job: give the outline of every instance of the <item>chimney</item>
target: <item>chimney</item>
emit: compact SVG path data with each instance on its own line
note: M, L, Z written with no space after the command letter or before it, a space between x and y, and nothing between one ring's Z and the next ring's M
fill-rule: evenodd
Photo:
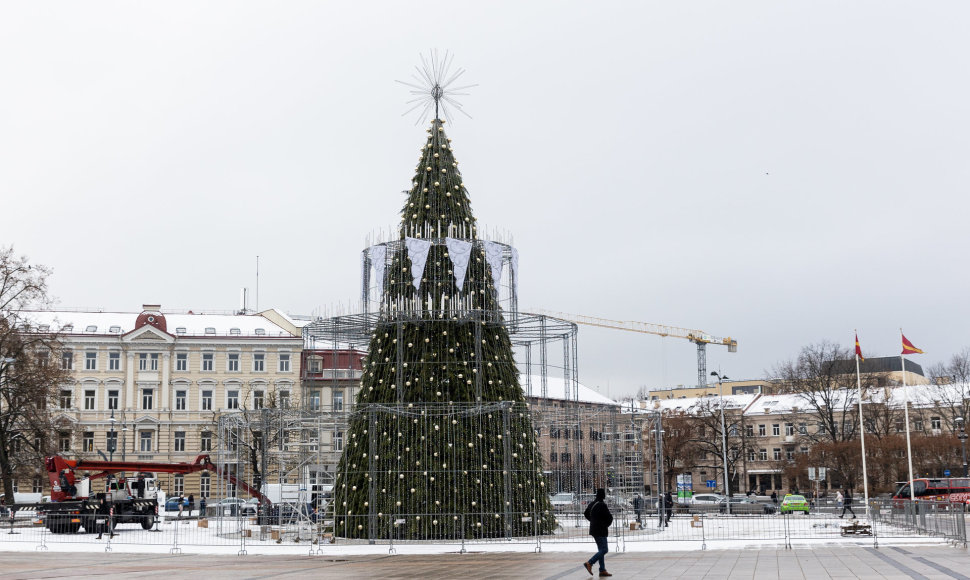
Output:
M143 304L143 311L160 311L161 309L161 305L159 304Z

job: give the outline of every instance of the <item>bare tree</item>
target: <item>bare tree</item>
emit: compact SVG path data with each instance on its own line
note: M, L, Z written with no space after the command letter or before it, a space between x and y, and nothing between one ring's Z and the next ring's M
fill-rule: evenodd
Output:
M58 386L70 378L70 370L61 367L61 345L56 334L33 328L26 312L50 306L47 285L48 269L42 266L30 265L26 257L16 256L12 248L0 248L0 477L6 497L13 498L14 480L25 475L34 473L50 449L50 435L53 430L50 408L54 406Z
M818 431L809 430L802 436L814 443L828 442L837 443L855 438L857 434L857 388L853 353L848 349L827 341L804 347L795 359L780 364L773 372L780 382L781 390L798 395L801 401L800 407L818 421ZM863 396L872 387L871 378L863 377Z

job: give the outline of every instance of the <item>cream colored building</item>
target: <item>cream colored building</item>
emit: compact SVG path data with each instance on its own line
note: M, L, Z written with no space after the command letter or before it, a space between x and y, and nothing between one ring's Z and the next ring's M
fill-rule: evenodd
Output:
M192 461L197 455L216 452L218 418L223 414L300 404L301 336L260 314L206 314L162 312L160 305L145 305L141 312L94 312L44 311L29 314L39 330L57 330L68 350L59 364L73 371L74 382L60 386L54 416L57 428L51 445L57 453L74 458L166 462ZM213 473L184 476L167 475L163 486L169 494L194 493L196 497L209 496L217 490ZM36 482L21 482L20 489L36 486Z

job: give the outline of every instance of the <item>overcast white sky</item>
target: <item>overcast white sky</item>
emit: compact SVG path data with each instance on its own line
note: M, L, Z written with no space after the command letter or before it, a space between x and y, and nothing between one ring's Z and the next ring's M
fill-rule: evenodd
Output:
M805 345L826 339L850 345L855 327L868 357L899 354L899 328L928 354L913 359L927 367L970 345L967 256L970 172L969 5L964 2L245 2L10 2L0 5L0 241L54 269L52 287L62 306L133 310L153 301L170 308L229 310L237 306L240 287L255 287L255 255L261 256L259 305L301 314L353 303L359 293L360 255L368 232L394 224L423 141L424 127L402 114L411 95L394 79L406 79L428 49L451 50L469 82L480 84L462 101L474 119L457 118L448 128L480 224L508 231L521 254L521 306L690 327L739 340L739 353L709 347L709 367L735 378L757 378ZM579 340L580 380L614 397L647 386L695 383L695 347L687 341L582 327Z

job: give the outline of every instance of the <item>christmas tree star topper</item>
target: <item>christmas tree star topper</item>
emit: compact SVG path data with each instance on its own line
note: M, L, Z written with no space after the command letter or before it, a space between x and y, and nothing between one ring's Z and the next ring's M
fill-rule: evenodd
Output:
M442 59L436 50L431 50L427 58L420 54L422 65L415 67L416 74L412 74L413 82L403 81L395 81L411 88L410 94L417 96L406 103L413 106L401 116L404 116L420 108L420 112L415 125L425 122L433 106L435 119L442 117L448 121L452 120L450 109L454 109L471 118L462 108L462 104L456 100L454 96L464 96L469 93L458 92L478 85L451 86L465 72L464 68L451 71L453 56L446 51Z

